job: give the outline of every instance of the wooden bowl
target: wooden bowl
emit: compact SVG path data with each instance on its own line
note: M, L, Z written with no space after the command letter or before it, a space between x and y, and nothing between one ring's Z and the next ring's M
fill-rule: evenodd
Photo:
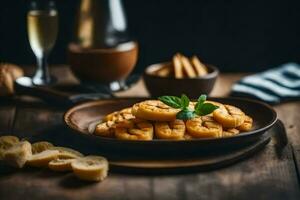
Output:
M202 138L190 140L179 140L156 139L149 141L140 141L120 140L113 138L107 138L91 134L88 130L90 126L99 122L103 117L109 113L131 106L135 103L145 100L141 98L134 98L130 99L120 99L102 100L84 103L69 109L64 116L64 122L72 131L74 140L81 141L90 145L86 148L91 148L92 145L98 146L94 152L89 152L111 157L111 158L115 157L119 158L124 156L132 158L138 157L147 158L172 158L197 156L200 154L220 153L242 147L256 141L260 140L266 131L273 126L277 119L277 115L273 108L261 102L239 98L211 98L208 100L234 105L240 108L253 118L253 130L230 137L222 138Z
M180 96L181 94L185 94L192 98L198 98L200 94L209 94L212 90L219 73L219 70L214 66L210 65L206 65L209 73L207 75L195 78L187 78L177 79L174 77L164 77L158 76L153 73L157 70L166 65L170 65L169 61L164 63L160 63L151 65L147 67L144 73L144 79L146 87L150 94L154 97L165 95L167 94L170 95Z
M118 80L126 79L135 66L138 56L138 44L135 42L129 42L120 45L114 48L100 49L85 49L73 43L69 45L68 58L71 68L72 72L81 80L86 81L93 81L103 83L109 83Z

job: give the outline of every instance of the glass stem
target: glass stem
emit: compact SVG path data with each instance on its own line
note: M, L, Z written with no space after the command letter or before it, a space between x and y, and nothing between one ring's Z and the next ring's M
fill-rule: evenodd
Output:
M48 55L45 53L43 53L43 55L39 57L37 57L37 70L33 78L33 80L34 84L41 85L46 85L50 83L51 82L51 78L49 72L47 61Z

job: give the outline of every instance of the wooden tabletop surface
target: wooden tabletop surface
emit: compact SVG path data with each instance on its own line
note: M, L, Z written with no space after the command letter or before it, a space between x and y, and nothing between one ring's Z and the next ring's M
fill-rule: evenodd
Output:
M134 199L138 200L147 199L170 199L174 200L185 199L206 199L210 200L215 199L300 199L299 179L300 159L300 101L275 106L279 118L284 122L287 132L289 143L280 153L276 144L273 140L259 153L247 159L228 167L211 171L187 174L175 175L135 175L110 173L108 178L100 183L87 184L76 180L72 174L56 173L43 169L34 169L28 168L16 171L5 168L0 168L0 199L111 199ZM31 137L42 138L41 134L46 130L52 130L53 127L62 125L62 116L66 108L52 106L29 98L20 99L0 99L0 135L13 134L21 137ZM211 96L226 96L233 82L241 78L245 74L222 74L218 80ZM51 69L52 73L56 75L61 83L74 83L76 79L71 74L67 66L58 66ZM130 96L147 97L148 94L141 79L137 84L128 90L115 94L121 97ZM57 141L58 145L71 142L72 138L63 137L63 132L53 131L50 137L56 139L62 137L63 139Z

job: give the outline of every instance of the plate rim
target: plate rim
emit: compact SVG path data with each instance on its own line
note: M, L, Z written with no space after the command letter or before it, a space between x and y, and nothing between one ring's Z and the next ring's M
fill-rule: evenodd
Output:
M199 142L206 142L223 141L241 138L257 134L257 133L264 132L271 128L275 124L278 119L278 115L274 108L270 105L261 101L257 100L239 97L208 97L208 100L214 100L218 99L229 100L238 100L250 102L259 104L265 107L270 110L272 114L272 118L269 124L265 126L258 129L233 136L229 137L219 138L196 138L192 140L174 140L166 139L148 140L150 141L144 140L136 140L138 141L130 140L122 140L122 143L145 143L149 144L154 142L157 143L174 142L179 143L183 143L190 142L188 143ZM72 123L69 118L75 110L81 109L83 108L92 106L102 101L116 101L123 100L121 101L132 100L148 100L152 98L145 97L126 97L122 98L112 98L89 101L75 105L70 108L64 113L63 118L64 124L73 132L79 133L84 136L96 138L105 141L113 142L116 141L120 141L120 140L98 136L92 134L88 134L77 129L76 125Z

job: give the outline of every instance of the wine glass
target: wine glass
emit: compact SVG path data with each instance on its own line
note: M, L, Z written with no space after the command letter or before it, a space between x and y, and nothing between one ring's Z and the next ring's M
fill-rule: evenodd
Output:
M37 61L37 69L34 76L33 75L32 82L36 85L49 85L56 81L54 78L50 76L47 61L50 52L55 44L58 32L58 14L55 6L55 2L51 0L32 0L30 3L30 8L27 14L27 24L28 34L30 45L36 57Z

